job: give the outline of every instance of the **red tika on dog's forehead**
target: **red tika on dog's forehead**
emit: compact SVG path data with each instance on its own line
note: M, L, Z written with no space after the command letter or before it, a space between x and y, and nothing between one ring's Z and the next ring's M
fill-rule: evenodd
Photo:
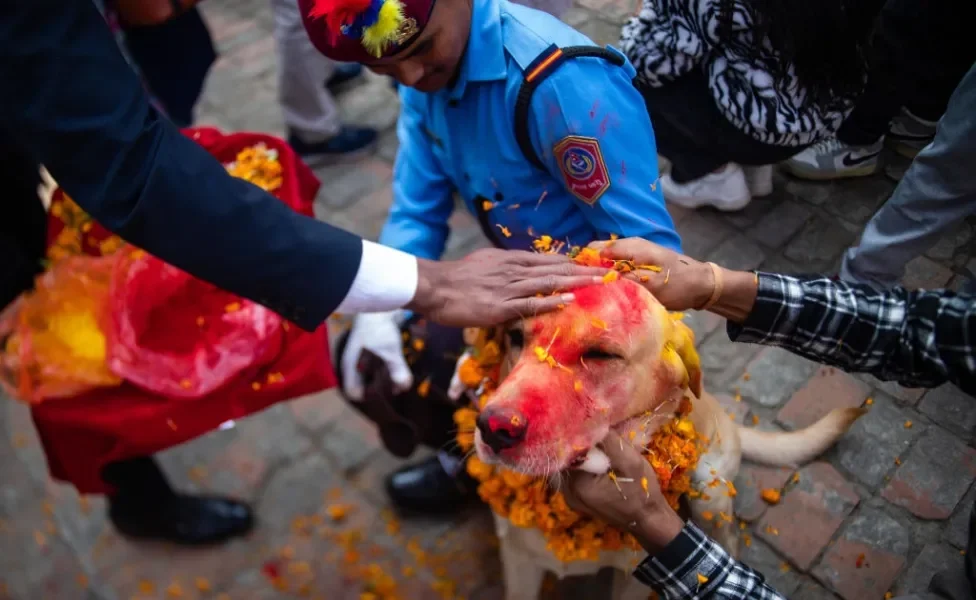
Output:
M582 344L590 343L598 338L617 344L629 343L632 336L645 333L647 326L647 312L651 310L654 303L654 298L638 284L628 280L620 280L606 284L598 284L572 290L576 299L561 310L532 319L527 324L525 335L534 343L547 347L550 354L560 360L559 356L578 351Z

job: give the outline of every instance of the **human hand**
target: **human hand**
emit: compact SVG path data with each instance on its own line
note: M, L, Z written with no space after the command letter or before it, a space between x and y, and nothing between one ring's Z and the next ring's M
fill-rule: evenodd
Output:
M461 327L491 326L514 319L550 311L573 300L573 295L565 291L600 282L607 269L575 265L568 257L560 255L492 249L481 249L458 261L437 261L418 260L419 283L416 295L408 307L430 319L444 325Z
M403 316L401 311L380 313L365 313L357 316L348 336L345 349L341 358L341 366L343 377L343 390L347 397L355 401L361 401L364 393L364 379L358 368L360 357L364 349L369 350L380 358L386 365L394 386L394 392L398 394L409 390L413 384L413 375L404 357L400 324Z
M660 272L644 269L625 275L643 284L668 310L677 311L700 308L709 300L715 285L713 272L708 265L641 238L628 238L619 240L592 242L589 247L599 250L602 256L615 260L631 260L638 265L654 265L661 268Z
M606 474L594 474L580 470L567 471L568 480L562 490L568 505L576 511L593 516L621 530L632 533L650 555L657 554L680 533L684 524L661 493L659 481L653 469L636 446L626 441L612 430L598 446L608 459L616 481Z

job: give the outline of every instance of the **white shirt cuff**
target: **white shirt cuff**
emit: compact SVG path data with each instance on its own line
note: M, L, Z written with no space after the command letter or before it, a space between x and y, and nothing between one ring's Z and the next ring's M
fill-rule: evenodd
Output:
M351 288L336 311L340 313L360 313L392 311L403 307L413 300L418 286L418 265L416 257L398 250L363 240L363 249L361 262Z

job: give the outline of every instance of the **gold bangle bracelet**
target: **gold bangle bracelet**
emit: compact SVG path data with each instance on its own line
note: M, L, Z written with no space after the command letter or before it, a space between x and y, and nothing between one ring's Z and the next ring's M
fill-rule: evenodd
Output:
M704 311L712 307L720 298L724 287L724 283L720 267L718 267L714 262L707 262L713 273L713 289L710 298L697 310Z

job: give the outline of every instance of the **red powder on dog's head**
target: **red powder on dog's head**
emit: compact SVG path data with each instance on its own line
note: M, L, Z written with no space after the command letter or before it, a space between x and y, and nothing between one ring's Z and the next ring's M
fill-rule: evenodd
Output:
M647 305L642 295L641 287L635 282L624 279L607 284L596 284L573 290L576 305L580 307L583 311L590 312L594 311L609 304L616 310L621 311L625 314L631 314L645 309Z

